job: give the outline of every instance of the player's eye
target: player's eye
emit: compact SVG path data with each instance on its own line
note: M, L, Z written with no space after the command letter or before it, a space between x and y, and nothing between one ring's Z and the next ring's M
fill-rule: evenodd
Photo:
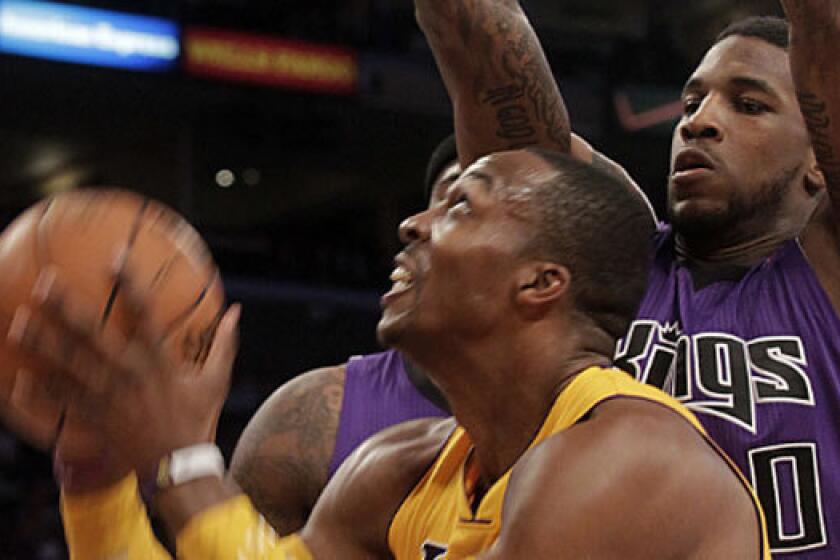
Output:
M740 112L750 115L757 115L765 112L769 109L765 104L747 97L741 97L736 100L736 106Z
M470 211L470 203L468 195L462 191L454 192L449 200L447 211L451 214L458 213L460 214L467 213Z
M683 111L684 115L692 115L699 109L701 102L701 98L695 96L691 96L683 99Z

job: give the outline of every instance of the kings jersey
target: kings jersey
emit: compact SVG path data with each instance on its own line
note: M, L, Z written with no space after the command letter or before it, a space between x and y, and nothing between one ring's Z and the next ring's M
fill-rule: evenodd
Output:
M786 242L762 263L729 279L698 286L690 270L675 260L671 231L663 228L658 235L656 258L645 298L629 333L617 346L616 364L647 383L663 388L695 413L713 439L735 461L755 487L766 515L771 549L775 558L840 559L840 321L796 240Z

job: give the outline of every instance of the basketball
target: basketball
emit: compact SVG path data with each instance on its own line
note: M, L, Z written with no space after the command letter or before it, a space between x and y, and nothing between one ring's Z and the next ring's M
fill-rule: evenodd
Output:
M18 306L31 300L33 286L43 268L51 265L70 298L77 299L96 310L103 329L125 329L129 318L113 271L117 259L123 255L136 289L147 297L146 317L165 334L164 351L178 362L202 362L206 356L218 321L224 309L223 289L217 268L206 245L194 228L176 212L160 203L130 192L119 190L75 190L36 203L13 221L0 236L0 328L5 342L11 320ZM72 410L44 396L37 390L38 366L7 341L0 345L0 415L14 432L39 448L60 447L64 457L82 460L98 452L96 440L89 435ZM21 370L28 370L29 389L16 382Z

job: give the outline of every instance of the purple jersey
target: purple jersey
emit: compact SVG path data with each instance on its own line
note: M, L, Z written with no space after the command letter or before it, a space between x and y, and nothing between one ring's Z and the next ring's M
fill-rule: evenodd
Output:
M353 357L347 363L343 399L334 453L330 465L329 476L331 477L344 460L349 455L366 439L387 427L411 420L428 417L444 417L450 415L422 395L409 378L402 356L396 351L390 350L383 353Z
M796 240L787 241L765 260L734 280L716 281L701 288L695 287L690 271L675 259L671 232L664 228L659 234L656 258L645 299L627 337L618 344L616 363L641 380L662 387L686 404L698 417L715 441L730 455L754 485L765 511L772 552L779 558L840 559L840 343L840 321Z

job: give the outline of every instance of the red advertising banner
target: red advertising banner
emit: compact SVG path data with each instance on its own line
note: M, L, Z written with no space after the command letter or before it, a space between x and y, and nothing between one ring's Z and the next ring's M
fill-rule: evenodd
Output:
M356 92L358 75L358 64L355 52L346 48L273 38L207 28L191 27L184 32L183 59L187 72L193 75L327 93L350 94Z

